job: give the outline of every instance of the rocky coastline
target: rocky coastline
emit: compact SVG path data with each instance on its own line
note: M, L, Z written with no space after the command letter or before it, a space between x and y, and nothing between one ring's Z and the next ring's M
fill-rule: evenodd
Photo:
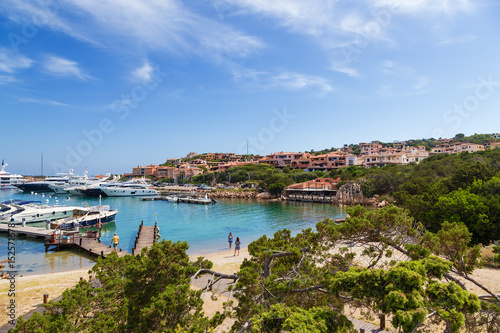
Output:
M356 205L384 207L389 203L384 200L380 200L378 196L367 198L363 195L360 184L353 181L351 181L341 186L336 195L331 202L332 204L340 206L354 206ZM219 190L206 193L208 197L216 199L222 198L229 199L252 200L281 201L287 201L288 199L282 195L279 197L272 196L269 192L246 191L230 190Z

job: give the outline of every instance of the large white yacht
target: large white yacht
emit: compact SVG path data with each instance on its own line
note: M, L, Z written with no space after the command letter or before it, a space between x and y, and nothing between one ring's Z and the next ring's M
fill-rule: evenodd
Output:
M76 179L81 179L83 176L73 175L73 169L70 169L69 173L59 173L58 176L50 177L45 178L43 181L29 182L21 184L18 184L15 186L25 192L47 192L54 191L48 186L56 184L61 185L67 184L69 180Z
M136 180L127 182L110 184L106 186L99 188L105 195L110 197L129 196L157 196L159 193L143 180L138 181Z
M87 168L84 172L83 177L71 179L64 183L58 183L48 184L49 188L57 194L64 194L79 195L83 195L74 189L76 189L81 187L96 184L101 180L93 180L88 177L88 173Z
M26 181L21 175L13 174L8 173L10 172L5 171L5 168L9 165L2 160L2 167L0 173L0 189L16 189L18 188L14 185L19 185L24 183Z

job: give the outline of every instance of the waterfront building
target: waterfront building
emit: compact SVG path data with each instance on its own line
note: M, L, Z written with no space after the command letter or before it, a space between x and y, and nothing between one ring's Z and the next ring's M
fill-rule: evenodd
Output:
M305 182L301 183L293 184L285 188L283 192L284 197L291 201L321 202L332 202L336 195L337 191L337 185L341 179L339 176L337 179L327 178L319 178Z

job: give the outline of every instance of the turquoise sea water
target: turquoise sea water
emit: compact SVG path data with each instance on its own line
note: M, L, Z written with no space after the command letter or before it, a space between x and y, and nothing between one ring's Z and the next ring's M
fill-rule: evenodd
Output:
M202 254L227 250L227 236L231 231L235 239L239 236L243 247L265 234L271 238L275 231L286 228L291 230L294 234L305 228L313 227L317 222L326 218L342 218L346 213L342 208L326 204L301 203L295 202L271 202L228 200L220 200L214 205L201 205L181 203L177 204L164 201L141 201L138 197L102 198L102 203L119 210L115 222L105 226L102 235L102 243L109 244L115 231L120 238L120 247L125 251L131 252L139 224L143 220L145 225L153 225L156 218L163 239L187 241L190 246L187 254ZM53 251L45 254L42 240L29 239L21 236L16 238L16 263L19 274L50 272L92 266L92 257L83 255L77 251ZM98 205L98 199L82 197L70 197L45 194L27 194L2 190L0 194L0 202L12 199L35 200L45 203L65 205ZM0 261L7 258L8 235L4 233L0 235Z

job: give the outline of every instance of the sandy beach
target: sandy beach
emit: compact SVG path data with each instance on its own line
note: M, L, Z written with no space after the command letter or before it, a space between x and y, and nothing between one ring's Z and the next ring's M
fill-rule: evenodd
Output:
M15 300L17 316L23 315L34 309L43 302L43 294L49 294L49 301L60 296L65 289L74 287L78 282L81 277L87 279L90 268L42 274L18 276L15 277ZM197 257L202 256L214 263L213 270L229 274L236 273L244 259L249 257L247 248L242 248L239 256L233 256L235 250L230 250L207 254L190 256L190 260L196 260ZM0 279L0 308L5 309L9 305L12 298L8 294L11 284L9 280L5 279ZM224 297L221 297L217 303L208 305L205 310L208 314L214 313L219 306L215 304L223 305ZM11 319L3 314L0 318L0 326L4 325Z
M90 268L44 274L21 276L16 277L15 283L17 316L25 314L32 310L43 301L43 294L49 294L49 300L53 299L61 295L65 289L74 287L78 282L81 277L88 279L88 272ZM201 256L213 262L213 266L212 270L223 273L230 274L236 273L245 258L250 258L247 248L242 248L239 256L233 256L235 250L227 250L219 252L199 255L191 255L190 258L193 262L197 257ZM500 294L500 275L498 269L484 268L475 270L471 277L475 278L492 291ZM212 293L207 292L202 296L205 302L204 311L209 316L222 309L223 302L227 301L228 293L219 294L216 301L211 299ZM9 303L11 298L7 296L10 285L9 280L2 279L0 282L0 307L5 309ZM481 295L486 293L468 281L463 281L471 292ZM222 327L217 328L217 332L227 331L231 325L231 321L226 321ZM208 277L195 282L194 289L203 286ZM9 319L7 316L0 316L0 326L5 325Z

